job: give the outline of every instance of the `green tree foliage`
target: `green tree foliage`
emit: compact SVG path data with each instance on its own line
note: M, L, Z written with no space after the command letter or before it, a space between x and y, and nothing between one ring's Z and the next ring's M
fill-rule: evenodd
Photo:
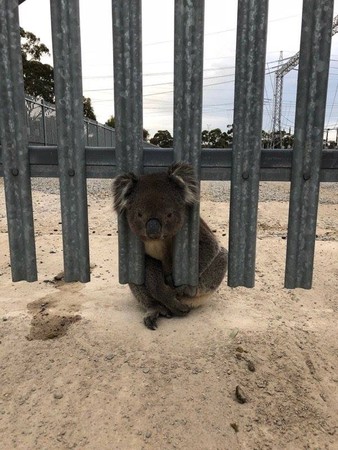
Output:
M274 134L272 133L268 133L263 130L262 133L262 147L265 148L293 148L294 140L294 135L288 133L284 130L282 130L279 134L278 132Z
M148 141L149 139L150 134L148 130L144 129L143 130L143 139L144 141Z
M24 84L25 92L30 95L37 98L42 99L50 103L55 103L54 82L54 72L53 67L48 64L43 64L40 59L45 55L50 55L48 47L40 41L41 40L32 33L20 28L21 44L21 49L23 68ZM96 117L91 103L91 99L83 97L84 116L91 119L96 120Z
M107 125L113 128L115 128L115 118L112 114L109 119L105 122L105 125ZM150 134L148 130L144 129L143 130L143 140L148 142Z
M84 112L84 116L90 119L95 120L96 120L96 116L93 109L90 98L83 97Z
M20 28L22 61L23 65L24 84L25 92L32 96L54 103L54 76L53 69L50 65L41 63L41 57L44 55L49 55L49 49L32 33Z
M107 125L113 128L115 128L115 117L112 115L105 123L105 125Z
M201 135L202 145L203 148L227 148L232 139L231 138L228 134L227 132L222 132L220 128L217 128L209 131L207 130L203 130Z
M173 139L169 131L167 130L159 130L150 140L150 144L156 145L163 148L169 148L173 147Z

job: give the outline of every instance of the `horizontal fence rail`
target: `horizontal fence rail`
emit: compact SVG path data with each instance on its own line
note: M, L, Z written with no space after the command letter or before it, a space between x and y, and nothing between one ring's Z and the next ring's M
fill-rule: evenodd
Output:
M261 149L261 155L259 177L260 181L282 181L287 182L291 181L292 157L293 153L292 149ZM232 158L232 149L202 149L200 157L200 166L201 180L209 180L220 181L231 180ZM118 174L115 148L95 147L85 147L86 173L87 178L113 178ZM59 177L57 150L57 146L28 146L31 177ZM144 173L148 173L167 169L174 159L173 149L167 148L143 148L143 160ZM338 150L323 149L320 167L320 182L338 182ZM0 146L0 176L3 176L2 151Z

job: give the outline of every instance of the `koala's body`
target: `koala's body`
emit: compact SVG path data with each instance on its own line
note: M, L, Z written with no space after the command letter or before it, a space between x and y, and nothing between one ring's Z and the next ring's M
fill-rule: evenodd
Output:
M226 274L227 266L227 252L219 243L206 223L200 217L199 238L199 282L197 288L188 286L174 286L172 275L172 263L173 239L185 222L189 207L198 202L198 184L190 165L183 163L177 163L170 166L167 172L155 173L138 177L131 173L119 176L115 179L113 189L115 210L120 214L125 213L129 225L132 231L143 241L145 250L145 280L143 285L129 284L131 291L137 299L146 309L144 320L145 325L150 329L156 329L158 316L171 317L175 315L186 315L191 308L199 306L208 295L217 289Z

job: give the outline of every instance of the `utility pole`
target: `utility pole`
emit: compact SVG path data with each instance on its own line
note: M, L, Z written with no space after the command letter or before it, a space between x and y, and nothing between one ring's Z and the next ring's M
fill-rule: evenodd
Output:
M281 51L278 66L278 68L275 73L274 101L274 105L272 137L273 142L272 143L274 148L274 142L277 135L281 136L281 113L282 105L283 83L283 77L294 68L298 65L299 61L299 51L286 62L287 63L282 64L283 57ZM338 15L333 19L332 32L332 36L338 33Z

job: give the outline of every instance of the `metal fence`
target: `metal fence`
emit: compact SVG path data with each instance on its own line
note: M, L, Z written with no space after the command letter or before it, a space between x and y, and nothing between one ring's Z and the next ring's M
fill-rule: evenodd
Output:
M57 140L56 109L54 105L47 102L42 99L40 100L30 97L26 95L27 125L27 136L29 144L34 145L57 145ZM115 130L109 126L101 124L93 120L84 117L83 123L85 138L85 145L95 147L111 147L115 146Z
M51 1L56 107L57 146L29 146L25 123L26 118L21 59L18 14L18 0L0 0L0 119L2 146L0 157L0 173L4 176L13 280L37 280L30 176L60 176L65 276L66 281L89 281L89 258L86 177L112 177L123 171L148 172L167 166L174 160L185 160L192 164L200 179L231 179L230 227L229 234L229 286L254 286L259 180L291 180L290 210L288 231L285 284L287 288L311 288L319 188L320 181L338 181L338 152L322 150L322 143L330 52L333 11L333 0L305 0L303 10L295 132L294 150L261 150L261 141L265 59L268 13L268 0L238 0L234 130L233 148L222 150L200 149L202 99L204 0L175 0L174 137L173 149L162 150L144 148L142 141L142 91L141 0L112 0L113 19L116 146L93 148L86 145L83 126L79 7L78 0ZM198 222L199 208L195 208L175 243L174 256L174 279L176 284L198 284ZM129 231L125 218L119 218L119 243L120 283L143 283L144 259L142 244Z

